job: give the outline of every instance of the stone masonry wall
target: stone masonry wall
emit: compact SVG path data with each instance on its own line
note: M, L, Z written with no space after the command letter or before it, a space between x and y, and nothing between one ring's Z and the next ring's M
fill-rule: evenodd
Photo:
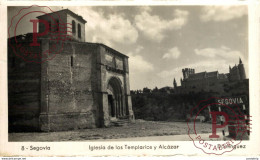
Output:
M46 113L42 113L40 118L41 122L41 130L66 130L82 128L93 128L99 126L99 123L97 118L99 114L98 104L95 100L97 96L96 93L96 81L93 79L96 79L95 55L96 55L97 49L96 45L92 44L81 43L75 42L65 43L63 49L61 53L57 54L53 60L48 61L48 70L47 74L48 80L48 85L47 89L48 99L47 109Z
M16 56L12 47L8 46L8 116L9 132L16 131L38 131L39 127L38 119L40 111L40 74L41 76L40 69L41 65L36 63L27 62L19 57ZM28 46L30 42L23 42L21 46ZM39 53L38 48L33 52ZM19 51L16 47L16 52L20 52Z

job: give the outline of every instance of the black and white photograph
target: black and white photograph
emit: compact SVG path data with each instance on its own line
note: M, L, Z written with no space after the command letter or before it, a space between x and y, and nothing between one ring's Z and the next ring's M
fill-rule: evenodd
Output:
M174 5L162 6L55 6L48 7L36 6L11 6L7 7L8 15L8 137L8 142L48 142L71 141L197 141L205 140L216 141L246 141L250 139L249 81L248 44L248 9L247 5L179 6Z
M62 0L56 1L40 0L33 3L29 0L0 0L0 24L2 46L0 48L3 54L0 58L0 88L1 92L0 111L1 128L0 133L0 155L4 157L17 156L24 160L28 157L85 157L137 156L141 158L163 156L189 158L201 156L208 157L219 157L250 156L259 156L260 127L258 123L260 110L259 88L260 10L259 2L248 1L230 2L186 2L150 0L146 2L126 1L92 1Z

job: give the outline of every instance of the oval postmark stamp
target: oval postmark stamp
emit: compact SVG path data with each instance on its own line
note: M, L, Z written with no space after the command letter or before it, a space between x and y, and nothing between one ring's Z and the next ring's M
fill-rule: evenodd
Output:
M8 43L11 51L9 51L22 59L27 62L41 63L54 58L56 54L59 54L63 49L64 42L71 39L71 24L67 23L65 18L62 18L62 16L59 12L54 12L51 8L46 6L41 6L33 5L29 7L24 7L17 12L11 19L10 25L8 27L8 37L9 35ZM26 31L30 33L24 34L20 34Z
M250 121L248 116L244 110L246 109L244 100L240 97L235 97L223 98L213 97L206 100L200 101L198 105L191 109L187 123L188 127L188 134L190 138L193 142L194 146L202 151L207 154L221 155L225 153L233 151L237 145L241 144L242 140L248 140L250 131L249 130ZM196 124L201 122L199 118L208 114L207 122L211 124L211 133L205 134L200 133L198 128ZM243 106L243 108L240 107Z

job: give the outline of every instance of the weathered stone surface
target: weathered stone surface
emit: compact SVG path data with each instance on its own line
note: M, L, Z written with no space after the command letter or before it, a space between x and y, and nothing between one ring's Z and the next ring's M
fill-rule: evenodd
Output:
M40 70L41 64L31 63L27 62L16 56L9 45L8 56L8 106L9 104L8 111L9 131L38 131L38 119L40 107L40 76L41 72ZM29 45L29 42L24 42L25 46Z
M127 116L133 119L133 114L130 94L128 68L128 57L117 51L107 46L97 43L84 43L85 34L82 28L81 38L75 33L73 41L50 41L47 34L45 39L41 39L41 47L37 52L41 53L47 50L51 50L51 46L54 46L61 51L56 54L54 58L46 62L37 64L35 63L27 63L16 57L9 48L9 62L17 63L8 65L9 87L9 113L10 125L15 124L20 121L22 125L27 125L38 129L42 131L51 131L68 130L82 128L89 128L106 126L110 126L111 111L118 118ZM68 11L63 12L59 12L64 22L70 22L74 20L77 23L85 21ZM17 116L21 118L13 119L14 115L26 115L32 123L24 122L29 120L22 116ZM50 20L45 16L40 16L41 19ZM40 25L39 30L43 30L44 26ZM108 100L109 93L112 99ZM27 46L30 44L24 42Z
M77 129L92 128L96 128L95 115L95 113L91 112L83 113L72 113L60 114L42 115L40 116L41 128L42 131L55 131L72 130Z

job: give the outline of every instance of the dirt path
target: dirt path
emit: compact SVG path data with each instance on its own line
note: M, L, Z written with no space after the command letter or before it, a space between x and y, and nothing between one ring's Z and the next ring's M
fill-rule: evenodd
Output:
M191 141L190 137L186 134L182 134L184 135L174 135L162 136L158 136L140 137L132 137L116 139L106 139L108 140L101 139L97 141ZM209 141L220 141L225 139L221 132L219 132L216 134L221 136L220 137L215 139L211 139L210 140L209 135L213 134L211 133L204 133L198 135L201 136L201 139ZM194 140L198 141L197 139ZM194 136L193 136L191 137L196 137Z
M186 122L164 122L160 121L160 122L151 121L135 120L137 121L126 126L118 127L103 128L87 129L69 131L55 132L43 133L45 132L22 133L9 133L9 141L82 141L91 140L114 139L134 137L166 136L179 135L186 135L188 130ZM211 133L211 124L207 123L198 123L197 125L198 133Z

